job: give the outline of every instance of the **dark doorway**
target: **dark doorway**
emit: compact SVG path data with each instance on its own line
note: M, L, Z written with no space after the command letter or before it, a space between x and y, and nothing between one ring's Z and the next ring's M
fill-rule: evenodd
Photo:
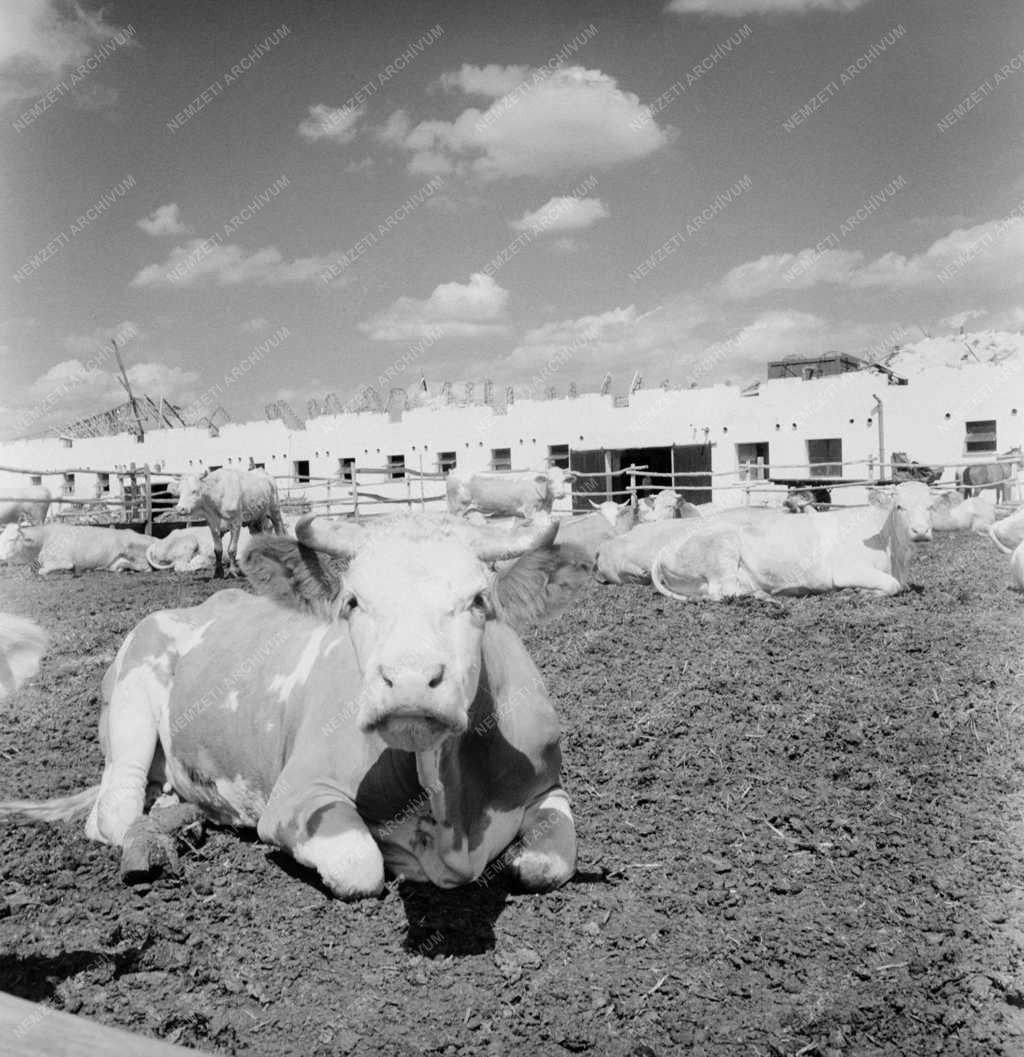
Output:
M687 501L698 505L712 502L711 477L711 447L708 443L700 445L678 445L674 447L674 488ZM679 476L696 473L701 476Z

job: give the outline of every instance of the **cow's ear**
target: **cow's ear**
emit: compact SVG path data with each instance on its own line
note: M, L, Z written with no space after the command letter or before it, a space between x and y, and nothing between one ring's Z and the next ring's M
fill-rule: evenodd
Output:
M258 535L253 537L247 553L241 563L243 571L255 593L268 598L287 608L308 613L320 619L331 620L336 617L344 563L326 556L291 539L282 537Z
M594 565L592 558L583 548L567 543L542 547L528 552L497 574L495 589L497 613L504 621L520 632L534 625L556 616L567 608L584 585L592 580Z
M179 480L170 480L167 485L167 494L175 496L180 496L181 488Z

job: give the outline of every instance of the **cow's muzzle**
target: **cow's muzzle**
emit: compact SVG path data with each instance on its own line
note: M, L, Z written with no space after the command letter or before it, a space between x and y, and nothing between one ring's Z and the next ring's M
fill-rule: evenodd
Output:
M468 725L465 709L459 707L461 697L442 663L406 668L382 665L378 668L376 689L371 707L365 709L361 725L364 730L377 732L390 747L417 752L431 748L447 737L462 733Z

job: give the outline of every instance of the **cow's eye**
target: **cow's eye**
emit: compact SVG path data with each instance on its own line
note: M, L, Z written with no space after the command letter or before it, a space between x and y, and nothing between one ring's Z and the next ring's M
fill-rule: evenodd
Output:
M342 612L343 616L347 617L353 613L359 606L358 600L354 594L349 594L344 598L342 605Z
M482 592L475 595L471 601L470 608L478 612L485 614L488 609L488 603L486 595Z

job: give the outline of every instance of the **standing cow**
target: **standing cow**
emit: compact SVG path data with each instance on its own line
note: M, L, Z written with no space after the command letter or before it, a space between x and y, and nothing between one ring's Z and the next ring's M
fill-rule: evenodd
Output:
M230 531L228 547L228 570L233 575L238 575L237 551L241 529L245 524L253 533L262 531L264 523L268 518L277 536L285 534L278 502L277 487L272 477L263 470L245 471L223 468L198 475L184 474L178 483L169 485L169 491L179 497L175 511L186 516L199 510L208 524L213 540L215 563L214 578L224 577L222 535Z
M1017 446L1000 455L996 462L976 464L963 469L961 476L961 482L965 499L980 495L983 489L993 489L997 502L1008 502L1011 483L1023 461L1021 448Z
M474 527L455 517L410 514L379 519L371 526L305 517L296 528L299 541L266 538L254 542L245 570L262 597L235 590L220 591L198 607L151 613L129 634L105 678L100 737L107 758L100 785L58 801L0 803L0 815L26 814L45 821L88 813L87 836L128 849L137 840L147 787L169 783L179 796L222 824L256 828L261 840L285 849L300 863L315 869L336 897L354 899L381 892L386 872L447 888L474 881L498 858L527 890L540 891L563 885L575 872L576 840L569 800L560 783L559 723L539 673L514 628L564 600L564 554L551 545L557 526L548 518L511 533ZM518 558L508 570L496 575L491 563Z
M23 521L38 525L43 523L53 496L45 486L11 487L0 485L0 525L13 524Z
M519 472L504 472L494 471L463 474L453 470L446 479L446 492L449 511L457 515L464 515L471 510L489 516L514 516L529 519L539 512L550 513L555 500L563 498L569 493L565 485L575 479L575 473L553 466L546 470Z

